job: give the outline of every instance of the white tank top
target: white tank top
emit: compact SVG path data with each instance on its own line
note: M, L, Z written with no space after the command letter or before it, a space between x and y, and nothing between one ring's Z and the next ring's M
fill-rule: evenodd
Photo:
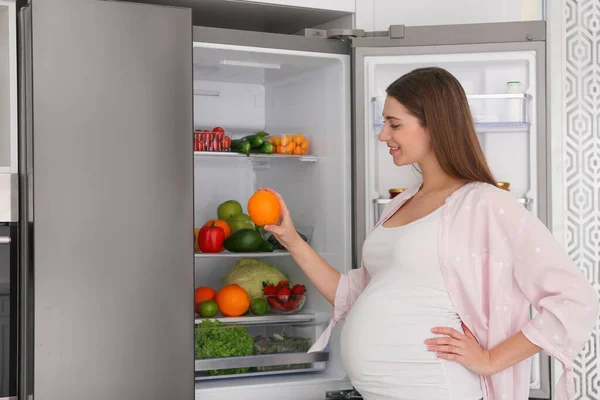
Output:
M449 326L463 333L461 322L450 299L441 274L437 248L438 229L442 212L441 208L421 219L397 228L377 227L367 238L363 247L363 259L372 279L354 304L345 320L341 340L341 351L343 363L352 383L365 400L479 400L482 396L479 377L458 363L437 358L434 352L429 352L423 340L438 336L431 333L431 328L438 326Z

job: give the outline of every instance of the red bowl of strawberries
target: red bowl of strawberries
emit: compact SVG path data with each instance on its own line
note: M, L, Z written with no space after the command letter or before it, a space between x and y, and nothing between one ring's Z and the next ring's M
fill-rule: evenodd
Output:
M263 285L263 291L265 300L267 301L270 307L271 311L277 314L292 314L298 312L304 305L306 298L305 294L306 290L304 286L305 285L297 284L291 287L289 281L281 281L276 285L265 283Z

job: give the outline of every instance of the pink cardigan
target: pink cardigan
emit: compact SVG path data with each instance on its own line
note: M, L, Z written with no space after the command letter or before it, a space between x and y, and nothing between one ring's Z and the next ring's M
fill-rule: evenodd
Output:
M451 299L460 318L473 333L484 349L491 349L521 330L526 337L562 363L565 372L558 383L555 400L568 400L574 395L572 361L588 340L598 315L598 297L589 282L539 219L516 202L510 193L489 184L474 182L462 187L447 198L438 235L439 256L442 274ZM485 400L520 400L528 398L531 358L493 375L480 377ZM325 348L335 324L344 318L370 280L368 269L364 265L341 276L336 293L332 318L328 327L309 351L320 351ZM402 205L418 191L418 186L404 192L389 203L376 226L381 224L395 213ZM530 303L538 313L530 320Z

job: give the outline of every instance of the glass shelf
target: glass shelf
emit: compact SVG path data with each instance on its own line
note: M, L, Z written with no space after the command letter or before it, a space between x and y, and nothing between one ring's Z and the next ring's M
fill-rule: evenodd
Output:
M233 252L225 251L218 253L195 253L195 258L232 258L253 257L257 258L264 257L282 257L289 256L289 252L280 250L276 250L272 252L257 252L237 253Z
M233 152L221 152L199 151L195 151L194 154L195 157L206 157L229 158L233 157L238 158L262 159L269 160L295 160L303 162L318 162L318 157L314 155L292 155L270 154L251 154L247 155L239 153Z
M297 314L291 314L285 315L271 314L258 316L248 315L237 317L229 317L195 318L195 324L199 324L206 319L219 321L224 325L229 325L234 324L248 326L253 325L294 324L311 322L315 320L315 314L299 313Z

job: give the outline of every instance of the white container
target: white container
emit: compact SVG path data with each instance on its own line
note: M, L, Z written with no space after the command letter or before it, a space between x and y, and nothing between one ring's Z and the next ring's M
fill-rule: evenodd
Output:
M507 101L507 122L525 122L524 119L523 106L524 106L522 98L508 98ZM508 81L507 84L507 94L523 94L522 86L520 81Z

